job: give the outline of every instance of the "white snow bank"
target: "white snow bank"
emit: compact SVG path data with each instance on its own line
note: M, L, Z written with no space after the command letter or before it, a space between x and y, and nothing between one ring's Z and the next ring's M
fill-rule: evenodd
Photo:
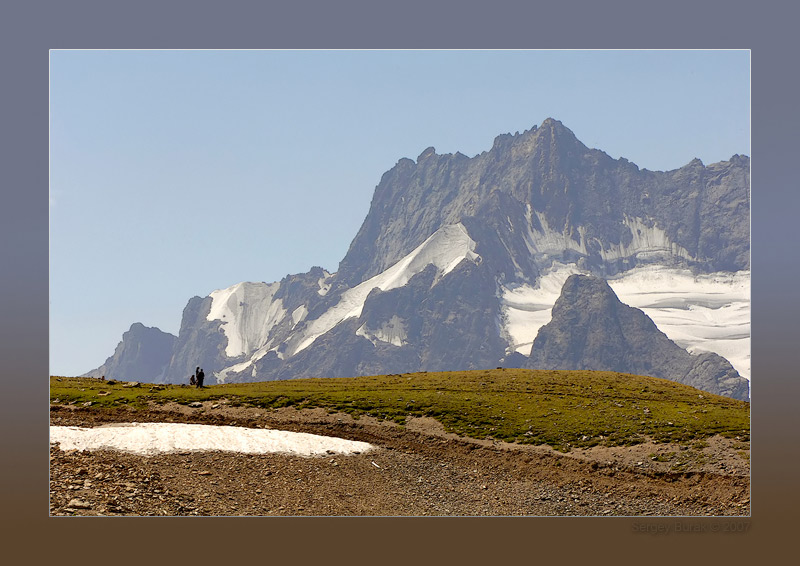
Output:
M91 428L50 426L50 443L59 442L61 450L90 450L111 449L145 455L187 451L226 451L252 454L283 453L304 456L322 456L329 453L348 454L366 452L376 447L367 443L305 433L226 426L173 423L120 423Z

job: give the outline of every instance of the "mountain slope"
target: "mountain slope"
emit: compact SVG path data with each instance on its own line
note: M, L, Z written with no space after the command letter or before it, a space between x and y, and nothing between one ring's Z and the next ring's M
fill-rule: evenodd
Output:
M432 147L425 150L415 162L404 158L385 174L377 186L368 215L340 265L337 280L348 286L381 272L442 226L474 217L486 224L503 224L510 210L518 216L509 218L507 231L530 244L529 253L555 256L581 256L597 267L635 261L639 254L674 256L705 271L737 271L749 268L749 158L739 156L705 168L698 159L677 170L666 172L643 171L625 159L615 160L599 150L586 148L562 122L548 118L541 126L513 136L509 134L496 137L493 148L470 159L461 154L437 155ZM505 272L506 279L511 280L516 274ZM536 275L523 269L523 276ZM509 234L502 241L509 243Z
M552 320L540 329L533 343L527 367L542 369L619 371L668 379L693 386L714 393L745 400L749 398L749 388L747 380L739 376L730 363L720 356L710 353L692 355L667 338L641 310L622 304L607 282L598 278L573 274L566 280L561 293L552 310Z
M263 380L310 376L348 376L406 371L488 368L520 361L539 327L546 322L560 287L541 304L525 301L561 265L572 271L612 279L650 270L749 283L749 159L741 156L705 167L698 159L675 171L651 172L582 144L558 121L550 119L522 134L497 136L491 149L471 158L459 153L441 156L429 147L415 161L403 158L383 176L375 191L369 212L335 274L318 268L271 283L243 283L190 300L163 381L182 383L198 364L221 382ZM721 322L731 309L727 304L701 311L716 328L713 338L680 329L681 346L698 350L732 352L731 343L749 336L749 318L730 335ZM697 327L695 318L711 295L703 287L677 307ZM660 279L650 291L670 286L669 277ZM749 310L749 301L737 299L736 306Z
M98 378L104 376L120 379L142 381L159 381L165 378L170 361L173 355L176 337L155 327L147 327L138 322L131 325L129 330L125 332L113 355L106 360L103 365L81 376Z

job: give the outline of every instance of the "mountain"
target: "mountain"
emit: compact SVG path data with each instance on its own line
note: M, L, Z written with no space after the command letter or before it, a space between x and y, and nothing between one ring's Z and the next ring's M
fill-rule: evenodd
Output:
M533 343L527 367L541 369L618 371L668 379L689 384L709 392L744 400L749 398L749 382L740 376L727 360L714 353L692 355L669 339L641 310L623 304L605 280L595 277L575 274L568 278L552 310L552 320L540 329Z
M171 334L163 332L157 328L145 326L139 322L132 324L129 330L125 332L113 355L106 360L104 364L84 375L86 377L96 377L107 376L119 379L137 380L144 376L153 381L161 381L166 375L166 371L172 357L176 338Z
M735 155L728 161L706 166L696 159L676 171L652 172L584 145L561 122L548 118L537 129L497 136L491 149L470 158L460 153L440 155L429 147L414 160L403 158L380 178L368 213L335 274L318 267L273 283L245 282L189 300L167 369L161 374L142 372L142 379L184 382L198 364L220 382L419 371L476 369L523 363L538 329L550 319L550 310L567 275L576 272L602 277L637 297L652 297L652 303L642 307L680 346L698 351L749 352L749 158ZM686 288L666 306L659 298L678 282ZM749 355L736 361L741 371L749 371Z

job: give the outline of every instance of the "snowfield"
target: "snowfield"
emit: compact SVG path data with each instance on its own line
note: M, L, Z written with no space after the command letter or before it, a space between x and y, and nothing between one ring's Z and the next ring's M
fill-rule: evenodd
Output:
M438 279L450 272L465 258L475 262L479 256L474 251L476 244L469 236L465 228L460 222L439 229L410 253L381 273L344 292L338 303L319 317L311 322L297 335L290 340L287 356L292 356L306 348L320 336L328 332L345 319L360 316L365 302L370 292L376 288L385 291L402 287L415 275L431 264L436 266ZM393 335L389 340L402 341L404 335Z
M50 426L50 443L60 443L60 450L73 450L88 451L105 449L118 450L143 455L189 451L225 451L251 454L282 453L304 456L322 456L333 453L345 455L370 451L376 447L367 443L305 433L226 426L173 423L123 423L105 425L94 428L84 428L69 426Z
M230 358L246 355L247 359L216 372L217 382L224 383L229 375L246 371L257 360L282 345L268 339L271 330L285 318L291 317L293 332L284 343L284 349L277 355L282 359L294 356L344 320L360 316L369 293L376 288L385 291L402 287L415 275L432 263L437 269L437 282L464 260L479 262L475 242L461 223L443 226L411 252L381 273L343 292L335 304L315 319L307 320L308 308L302 305L287 313L280 299L273 300L280 284L242 283L211 293L212 305L207 320L220 320L228 342L225 352ZM685 269L652 264L635 268L607 280L623 303L641 309L675 343L691 352L714 352L728 359L741 376L750 379L750 271L696 275ZM501 288L501 325L510 350L527 355L540 328L550 321L552 308L567 278L576 273L589 274L573 264L555 263L535 284ZM601 251L605 259L639 256L661 256L690 257L687 251L671 242L663 231L637 218L625 218L633 236L631 244ZM585 254L587 246L581 231L581 242L549 228L544 215L529 208L527 244L531 254L543 256L569 248ZM396 316L379 328L361 327L355 332L376 344L383 342L400 347L406 344L407 330L404 321ZM319 280L319 295L328 294L330 274ZM540 228L533 229L534 213Z
M212 304L206 319L210 321L217 320L223 321L222 329L228 339L225 352L227 356L232 357L250 353L264 345L267 341L270 330L283 319L286 313L281 300L272 300L279 287L279 283L268 284L264 283L242 282L226 289L213 291L210 295Z
M635 268L609 280L608 283L623 303L642 310L670 339L691 352L714 352L726 358L743 377L750 379L750 271L694 275L689 270L659 266L645 266ZM539 328L550 321L552 308L567 278L574 273L588 274L575 266L555 263L552 269L544 274L536 286L523 285L512 289L504 288L501 294L504 330L509 339L511 350L528 355Z
M304 305L287 314L280 299L272 301L280 283L240 283L229 288L212 292L212 306L206 320L223 320L222 329L229 341L224 353L231 358L245 354L251 356L246 360L214 373L218 383L224 383L229 374L242 372L270 351L276 351L280 344L274 344L268 338L270 331L287 316L292 316L293 325L299 328L286 342L286 350L279 357L291 357L309 346L318 338L346 319L360 316L369 293L376 288L385 291L402 287L414 276L431 264L437 267L437 281L453 270L462 260L479 261L479 256L474 252L476 245L461 223L442 227L411 252L383 272L345 291L337 303L316 319L306 321L307 309ZM406 338L405 328L398 318L396 322L369 333L362 327L359 333L372 341L382 341L401 346ZM324 278L319 281L320 295L326 295L330 287Z

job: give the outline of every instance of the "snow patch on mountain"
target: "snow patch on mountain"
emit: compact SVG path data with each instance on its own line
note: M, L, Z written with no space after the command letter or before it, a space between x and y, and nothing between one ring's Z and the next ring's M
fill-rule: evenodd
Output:
M308 312L306 305L301 305L292 312L292 316L293 322L295 326L305 318Z
M330 278L331 278L331 274L323 270L324 276L318 280L318 284L319 288L317 292L320 296L325 296L329 291L331 286L329 282Z
M573 239L571 235L566 232L559 232L551 228L542 212L533 210L529 203L526 207L526 216L528 223L528 232L525 239L526 244L530 253L535 255L540 254L559 254L566 250L574 250L584 255L588 255L585 244L584 227L578 227L580 242ZM533 228L533 218L534 214L541 226L541 230Z
M219 384L225 383L227 378L229 374L233 373L234 374L242 372L252 365L255 360L255 356L247 361L232 365L219 371L214 373L214 376Z
M550 321L552 307L559 296L566 280L571 274L584 273L573 264L563 264L556 262L552 268L541 276L535 285L520 285L513 288L501 287L501 310L503 318L503 328L510 345L510 351L516 351L528 356L535 338L540 328Z
M451 271L464 259L475 261L480 257L474 252L476 244L469 236L466 229L461 223L442 227L411 252L385 271L344 292L337 303L315 320L308 321L305 327L290 340L287 355L292 356L306 348L317 338L329 331L342 321L349 318L360 316L364 304L369 293L376 288L385 291L401 287L407 284L410 279L430 264L434 264L438 270L437 281Z
M407 333L405 325L402 319L394 314L389 320L384 322L378 329L374 330L367 329L365 323L357 330L356 334L364 337L375 343L380 341L394 345L399 347L405 345L407 337Z
M607 249L601 249L600 254L604 260L611 260L635 256L646 257L676 256L685 259L691 259L691 255L688 251L677 244L669 240L665 231L655 225L647 226L642 219L625 217L623 223L630 231L632 235L632 241L626 245L622 243L614 245Z
M268 284L264 283L243 282L228 288L214 291L209 295L212 299L212 305L206 319L210 321L217 320L223 321L221 327L228 340L225 352L228 357L235 357L253 352L266 343L271 329L286 316L286 310L282 307L282 299L272 300L279 287L279 283Z
M657 258L667 256L673 256L685 259L691 259L691 254L685 249L669 239L665 231L650 221L650 226L641 218L624 216L623 223L630 231L633 240L628 244L620 243L606 247L602 245L599 253L603 260L611 260L634 257L645 258ZM577 226L578 240L566 231L559 232L550 227L543 212L533 210L529 203L526 207L526 216L528 223L528 232L525 236L525 242L530 253L536 255L557 255L566 250L571 250L588 256L586 233L584 226ZM542 229L535 228L533 222L534 216Z
M691 352L714 352L726 358L743 377L750 379L750 271L696 275L685 269L654 265L638 267L608 279L608 283L623 303L640 309L675 343ZM534 285L522 285L512 288L501 287L502 319L504 332L509 342L509 352L516 351L528 356L539 329L550 321L552 308L567 278L575 273L589 274L572 264L555 263Z

